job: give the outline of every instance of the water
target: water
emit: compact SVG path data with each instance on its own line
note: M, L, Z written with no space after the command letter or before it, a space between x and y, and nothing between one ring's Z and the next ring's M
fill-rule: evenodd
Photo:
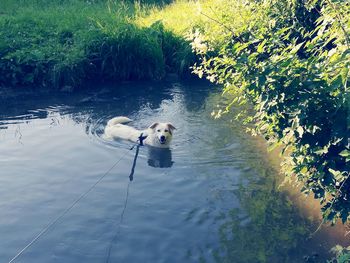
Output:
M255 142L245 133L240 125L227 119L213 120L209 114L219 102L220 96L216 88L202 83L138 83L99 87L99 92L91 89L71 94L41 94L26 92L8 95L6 100L2 99L0 110L0 262L7 262L48 224L58 216L97 181L117 160L122 159L109 174L53 227L19 257L15 262L86 262L158 263L187 262L303 262L307 257L312 262L324 262L329 244L323 240L307 238L315 226L302 217L285 194L277 189L276 172L266 160L265 153L257 148ZM140 148L131 182L130 175L137 148L130 150L131 142L105 140L102 135L104 126L109 119L121 115L133 118L135 127L143 129L155 121L171 121L176 127L172 147L167 151L157 151L144 147Z

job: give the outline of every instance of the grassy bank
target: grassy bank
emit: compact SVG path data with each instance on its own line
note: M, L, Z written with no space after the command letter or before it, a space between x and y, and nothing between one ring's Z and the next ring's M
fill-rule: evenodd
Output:
M134 24L136 17L141 16L149 9L151 5L122 1L53 1L49 3L39 0L28 0L26 1L2 1L0 19L0 86L48 86L52 87L73 86L80 86L87 80L105 81L110 80L139 80L143 79L156 80L163 78L167 72L173 73L186 74L188 66L194 58L188 45L182 38L165 29L160 22L144 27Z

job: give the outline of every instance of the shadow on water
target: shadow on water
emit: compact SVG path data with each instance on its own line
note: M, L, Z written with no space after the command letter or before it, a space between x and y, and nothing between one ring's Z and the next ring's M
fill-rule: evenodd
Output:
M117 171L119 176L114 186L107 185L101 195L110 190L111 196L95 199L101 202L86 210L91 217L91 209L101 209L107 204L106 217L98 223L87 224L88 228L94 229L92 239L97 240L101 255L96 252L90 259L82 253L75 254L68 244L55 258L69 262L104 262L107 246L109 262L161 262L216 262L220 263L243 262L325 262L329 248L335 245L316 238L308 238L316 225L302 215L286 193L278 188L277 173L263 155L267 154L256 146L256 142L244 132L239 124L228 119L212 120L210 114L214 106L220 103L220 94L216 88L202 83L128 83L120 85L107 85L97 90L89 89L72 93L46 93L38 94L27 92L8 94L0 105L0 135L11 127L39 119L48 119L51 127L61 126L64 130L64 117L74 121L75 125L81 125L91 144L78 154L90 159L89 151L114 153L121 149L127 149L131 146L124 142L103 140L102 135L105 124L112 117L124 115L136 120L131 125L142 130L155 120L172 122L177 126L172 149L158 149L151 147L136 147L136 152L129 156L128 163ZM126 197L115 198L118 188L124 195L125 189L119 189L126 178L128 182ZM80 226L84 225L83 217L70 218ZM68 236L75 243L83 242L79 235ZM13 243L20 232L11 235ZM86 251L96 249L87 243ZM121 207L122 213L110 213ZM53 242L62 242L59 234ZM0 248L0 256L8 253ZM15 160L13 165L18 165L22 160ZM107 224L108 220L112 220L111 226ZM74 143L67 139L66 144Z
M147 162L149 166L157 168L168 168L172 166L174 162L173 162L172 158L172 154L170 149L165 149L152 147L148 147L148 154L147 156L148 160Z

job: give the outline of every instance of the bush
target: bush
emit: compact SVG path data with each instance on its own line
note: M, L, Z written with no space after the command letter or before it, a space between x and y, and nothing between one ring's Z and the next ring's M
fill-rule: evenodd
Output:
M305 1L295 1L293 5L287 1L251 2L234 11L228 1L214 11L222 17L216 17L226 38L219 44L209 36L213 33L210 27L197 29L191 36L193 47L202 58L201 64L193 69L199 76L204 75L213 82L225 84L224 95L232 97L232 101L226 108L215 113L218 117L224 112L229 112L233 105L254 105L254 114L247 108L236 117L241 117L245 122L254 124L254 128L249 130L254 134L262 134L268 141L271 147L282 146L285 159L283 165L286 175L293 176L304 183L303 192L312 194L321 201L324 220L334 221L340 217L346 223L350 210L350 183L348 179L350 168L350 153L349 90L348 86L350 61L349 33L346 29L349 24L349 16L339 16L350 12L350 5L343 5L341 1L314 1L308 6L300 6ZM240 19L241 23L234 20L238 12L248 14Z

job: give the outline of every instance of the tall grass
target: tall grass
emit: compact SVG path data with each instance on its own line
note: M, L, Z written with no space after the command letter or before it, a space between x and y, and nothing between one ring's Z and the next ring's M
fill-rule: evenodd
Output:
M179 72L184 71L188 63L183 61L192 59L190 50L185 48L186 44L182 37L175 35L168 31L159 23L145 27L137 25L133 22L137 17L143 15L151 7L129 1L84 1L80 0L66 1L54 1L47 3L42 0L22 0L17 2L5 0L1 2L2 8L0 19L0 85L23 86L35 85L60 87L65 85L80 86L88 79L100 80L151 79L155 80L160 79L168 72Z

